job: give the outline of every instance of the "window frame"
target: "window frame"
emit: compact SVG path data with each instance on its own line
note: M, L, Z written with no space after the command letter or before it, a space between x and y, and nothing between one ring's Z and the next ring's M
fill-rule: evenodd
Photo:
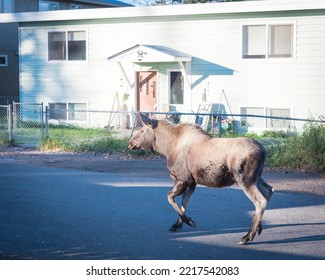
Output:
M62 102L56 101L58 102L50 102L48 103L49 113L49 120L52 121L62 122L77 123L85 123L89 121L89 106L88 102ZM83 113L81 112L77 112L80 110L70 110L70 106L68 106L73 104L80 104L85 105L85 118L84 120L80 120L71 118L71 113L75 112L78 113ZM65 113L65 118L55 118L51 117L51 110L60 112L62 110L63 113ZM58 104L65 105L65 109L51 109L51 105Z
M268 42L266 39L268 33L267 30L267 26L264 24L257 23L255 24L243 24L241 28L241 47L242 45L241 52L241 58L244 60L250 59L251 60L265 59L267 58L267 54L266 54L268 47ZM254 25L255 27L260 26L265 27L265 35L264 40L260 40L264 42L265 49L264 50L264 54L254 55L252 55L244 54L244 49L248 49L248 47L246 45L245 47L244 40L246 44L246 41L244 37L244 28L247 27L253 27ZM248 46L248 43L247 44Z
M0 58L4 58L4 63L0 63L0 67L8 67L8 55L0 55Z
M74 28L72 29L55 29L47 30L47 62L50 63L83 63L88 62L88 29L86 28ZM85 59L81 60L69 60L69 46L68 41L69 43L69 32L85 32ZM65 51L66 49L65 55L65 59L49 59L50 54L49 43L49 39L50 33L65 33Z
M264 113L260 115L262 116L273 117L277 117L270 114L271 110L288 110L289 112L289 117L287 118L292 118L292 115L294 111L294 108L289 106L285 107L279 106L261 106L255 105L257 106L246 105L248 106L241 106L239 107L240 117L240 127L245 128L249 129L248 130L256 131L275 130L273 131L288 129L292 124L292 120L281 120L269 118L261 118L261 121L262 125L255 126L251 126L247 125L249 122L249 118L255 118L253 117L243 117L242 115L256 115L254 114L242 114L242 110L246 108L258 109L262 109ZM288 122L288 124L284 126L282 126L274 125L273 122L277 123L282 121L283 123ZM247 122L247 124L243 126L243 121Z
M240 121L240 126L243 127L247 128L252 127L248 124L250 123L250 118L254 118L252 117L242 116L242 115L257 115L255 114L251 114L246 112L245 114L243 113L243 109L249 109L260 110L264 111L259 115L266 115L266 108L263 106L241 106L239 112L240 110L240 116L241 114ZM262 125L254 126L252 126L256 129L264 129L266 125L265 121L264 120ZM246 122L245 123L245 124L242 123Z
M242 60L247 61L275 61L284 60L288 61L296 59L296 21L274 21L264 22L257 21L253 22L242 23L240 27L241 41L241 51L240 55ZM244 49L245 49L244 42L244 26L265 26L265 53L264 57L253 56L253 54L250 58L248 54L245 58ZM271 33L270 28L273 26L292 26L291 33L292 37L291 38L291 56L279 55L271 55L271 37Z
M270 107L266 107L266 115L270 117L278 117L291 118L292 110L291 108L285 107L277 107L274 106ZM291 124L291 120L266 118L266 129L277 130L287 129ZM289 116L283 116L277 115L279 116L274 116L272 113L273 110L277 110L281 111L288 110ZM279 123L281 123L280 125L279 127ZM284 125L284 126L281 125L285 124Z

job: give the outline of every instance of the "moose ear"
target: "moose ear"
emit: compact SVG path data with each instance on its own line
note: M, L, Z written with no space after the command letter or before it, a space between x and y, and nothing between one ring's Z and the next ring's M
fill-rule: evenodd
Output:
M157 127L158 123L158 121L153 119L150 119L149 117L142 113L139 113L142 123L145 125L151 126L153 129Z

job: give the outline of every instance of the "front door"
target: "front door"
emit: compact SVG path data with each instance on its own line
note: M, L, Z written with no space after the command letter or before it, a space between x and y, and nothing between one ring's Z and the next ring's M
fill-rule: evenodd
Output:
M142 71L137 73L136 79L137 83L137 110L143 112L153 112L157 110L157 99L156 92L157 72L155 71Z

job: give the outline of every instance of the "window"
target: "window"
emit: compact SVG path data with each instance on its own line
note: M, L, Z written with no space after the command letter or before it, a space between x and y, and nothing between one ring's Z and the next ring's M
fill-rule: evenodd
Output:
M267 127L270 128L289 128L290 126L290 120L280 119L267 119ZM290 118L290 109L285 109L271 108L267 108L267 115L270 116L277 117Z
M266 56L266 42L265 38L266 34L266 26L264 25L254 25L252 26L244 26L243 29L243 58L265 58Z
M86 121L87 119L87 113L85 112L83 112L87 110L87 104L83 103L68 103L68 120L81 121Z
M13 0L0 0L0 13L14 13L14 5Z
M52 11L59 10L60 8L59 4L58 2L48 1L39 1L39 11Z
M48 59L49 61L54 60L66 60L66 36L65 32L50 32L48 35Z
M86 60L86 32L84 31L69 31L68 34L68 60Z
M0 67L4 67L8 66L8 56L6 55L0 55Z
M49 119L63 121L87 121L87 104L85 103L49 103Z
M290 118L290 114L291 110L286 108L276 108L254 107L243 107L240 109L241 113L241 126L249 128L249 127L253 128L268 129L282 129L289 128L291 123L290 120L283 119L269 118L263 118L251 116L250 115L266 116L273 117Z
M183 104L184 102L184 84L183 77L180 71L171 71L169 75L169 82L170 80L169 88L170 92L169 103L172 104Z
M49 118L52 119L61 120L65 120L67 119L66 115L67 117L66 107L66 103L50 103L49 106Z
M293 24L270 24L268 25L247 25L243 26L242 33L242 57L245 59L254 59L277 58L289 58L293 57Z
M86 60L86 31L54 31L48 33L48 61L62 60L76 61L81 60Z
M242 107L241 110L241 114L245 116L242 116L241 119L241 126L248 127L253 127L260 128L264 127L264 122L262 118L259 118L247 116L248 115L265 115L265 111L263 107Z
M70 9L82 9L82 5L76 4L70 4Z
M292 25L273 25L269 26L269 57L292 57L292 36L293 38L292 29Z

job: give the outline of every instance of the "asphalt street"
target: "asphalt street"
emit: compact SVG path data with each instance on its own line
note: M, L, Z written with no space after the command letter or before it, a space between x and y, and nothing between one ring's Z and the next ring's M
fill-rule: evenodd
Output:
M274 194L263 219L264 230L254 241L244 247L237 244L249 228L254 207L241 190L237 188L213 189L198 187L189 205L188 214L197 224L197 228L191 228L186 225L179 232L168 232L170 225L176 221L177 216L167 201L166 195L171 187L171 181L165 170L166 176L156 176L150 173L150 168L141 172L123 172L101 173L45 167L16 163L9 160L0 162L0 259L65 259L136 259L140 260L189 259L220 259L224 260L277 259L325 259L325 196L280 192Z

